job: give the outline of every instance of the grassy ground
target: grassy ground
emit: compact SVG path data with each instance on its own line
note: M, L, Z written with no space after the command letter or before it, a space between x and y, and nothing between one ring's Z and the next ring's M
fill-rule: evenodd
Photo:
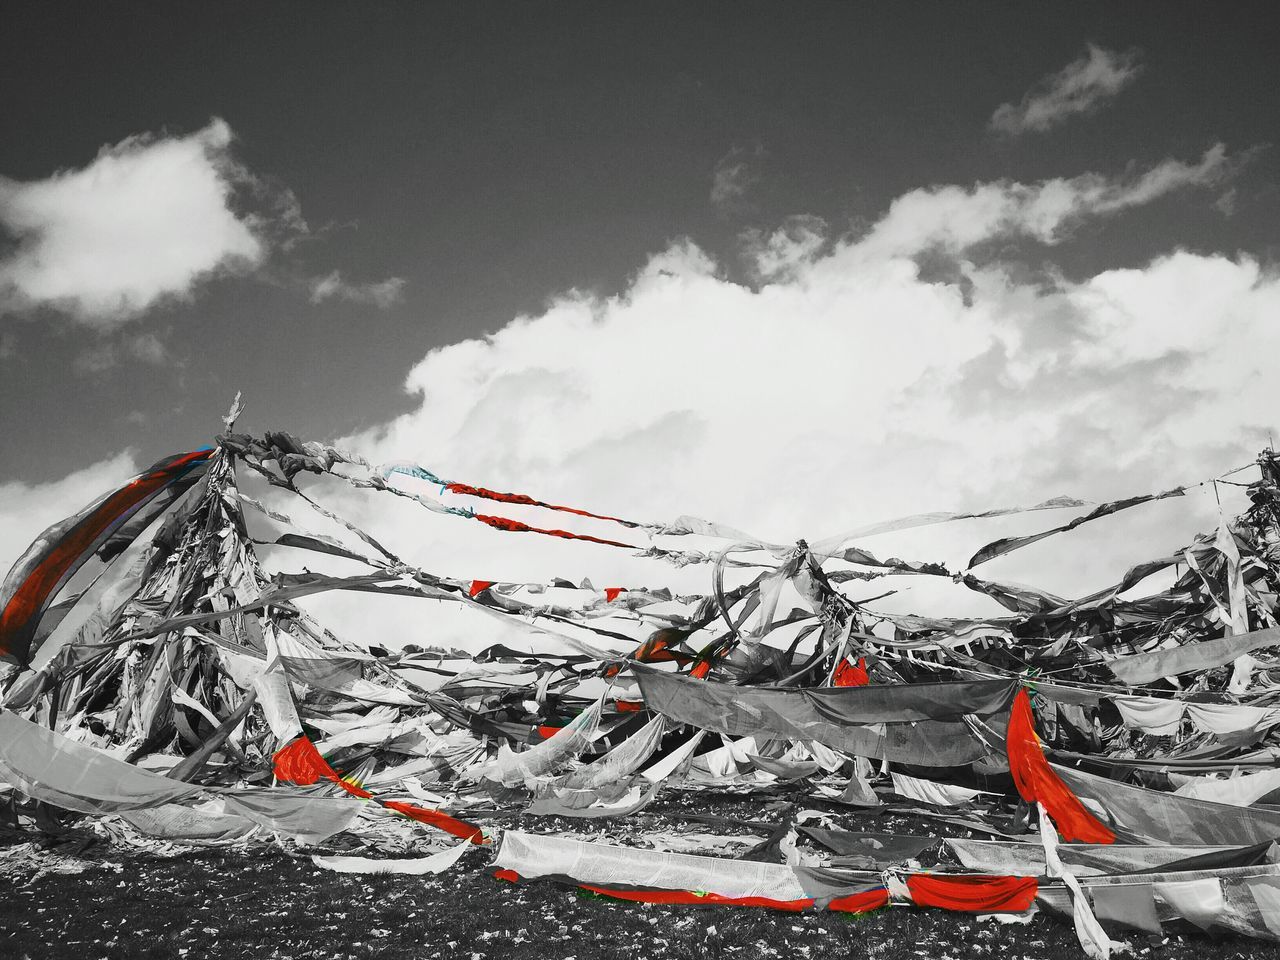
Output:
M471 850L452 871L440 877L335 874L315 867L309 858L262 844L245 851L197 852L170 859L109 849L97 855L105 860L82 874L0 875L0 959L128 958L219 958L351 958L501 960L603 960L607 958L678 958L763 960L767 958L874 958L880 960L1083 958L1070 924L1039 915L1023 926L938 911L890 908L860 918L818 911L796 914L741 908L648 906L598 899L550 882L508 883L494 880L488 850ZM1233 960L1276 957L1276 945L1237 938L1214 940L1186 927L1159 937L1130 937L1137 958ZM679 805L653 816L679 818Z

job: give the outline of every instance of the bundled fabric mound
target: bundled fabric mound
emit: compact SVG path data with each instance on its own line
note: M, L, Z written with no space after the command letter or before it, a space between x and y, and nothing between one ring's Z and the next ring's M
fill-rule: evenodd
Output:
M1075 600L978 576L981 565L1038 541L1189 488L1097 505L1059 499L1028 508L906 517L819 543L773 544L695 517L648 524L442 478L416 463L378 464L282 433L234 434L235 409L215 446L169 458L40 535L0 586L0 774L10 818L53 832L82 819L121 843L201 845L265 841L314 846L391 827L439 836L447 845L422 858L315 857L339 872L439 873L479 846L502 882L549 879L622 901L852 912L915 907L983 914L1056 913L1070 918L1088 956L1124 950L1126 931L1158 932L1172 922L1280 941L1280 665L1273 656L1280 639L1280 457L1261 454L1247 512L1175 553L1132 567L1111 587ZM456 580L419 569L315 500L316 489L335 482L413 501L449 523L473 521L506 533L591 542L679 566L706 565L708 593L689 596L663 589ZM337 639L295 602L334 589L450 602L532 633L545 655L494 646L475 656L409 646L397 652ZM665 790L696 798L760 795L767 839L653 834L637 847L551 832L539 817L644 822L644 810ZM860 543L879 532L1072 506L1082 512L1067 524L982 546L963 569L878 557ZM890 614L849 596L850 585L891 577L943 577L995 599L1008 615L984 620ZM302 551L340 559L356 573L266 572L258 556L267 544L276 558ZM309 531L283 512L295 497L345 535ZM919 823L917 830L841 830L850 820ZM260 500L240 492L237 473L275 488ZM502 515L511 508L555 518L539 525ZM1173 585L1145 594L1141 584L1158 573Z

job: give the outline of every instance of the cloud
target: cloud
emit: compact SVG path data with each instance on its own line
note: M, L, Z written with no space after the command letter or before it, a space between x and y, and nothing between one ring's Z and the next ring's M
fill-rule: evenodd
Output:
M350 302L375 306L381 309L387 309L401 300L405 283L404 279L396 277L374 282L351 282L344 279L339 272L335 270L327 275L310 280L310 297L312 303L320 303L334 298Z
M86 324L108 329L130 320L162 301L189 298L200 283L220 273L250 271L263 262L272 245L305 229L293 196L256 178L231 157L232 131L225 121L214 119L203 129L185 136L139 135L105 148L83 169L59 171L45 180L21 182L0 177L0 225L17 243L0 265L0 296L12 310L51 306Z
M1112 214L1150 202L1182 188L1213 186L1230 176L1236 168L1222 144L1215 144L1194 164L1170 158L1137 176L1110 178L1094 173L1027 184L1005 181L981 183L968 187L949 185L915 189L895 199L884 217L878 221L857 248L874 257L908 256L935 248L955 255L986 241L1003 238L1027 238L1050 245L1061 241L1072 226L1084 219Z
M841 237L813 218L796 218L745 239L751 284L734 282L717 258L687 239L656 252L615 296L568 293L488 336L436 348L413 367L405 382L412 409L341 443L377 462L411 458L444 476L648 522L691 512L779 541L816 540L866 522L917 512L1027 504L1064 494L1102 500L1163 489L1249 463L1276 424L1280 387L1270 368L1280 346L1280 276L1256 257L1167 249L1144 264L1068 280L1042 264L1078 225L1225 176L1228 162L1216 147L1196 162L1169 161L1119 178L1090 174L1063 180L927 187L901 195L866 231ZM403 499L318 480L310 492L425 570L456 577L502 580L590 579L596 584L708 589L707 567L674 568L608 547L493 531L473 522L432 514ZM1163 554L1215 520L1212 490L1164 501L994 561L986 573L1075 596L1107 584L1131 563ZM410 642L478 647L496 639L528 645L529 636L434 602L336 594L302 601L345 636L395 646ZM874 539L866 545L888 555L960 563L985 541L1063 522L1069 513L969 523ZM921 612L996 613L990 601L946 580L915 578L850 588L855 597L899 589L875 607ZM555 524L646 545L643 533L558 515ZM315 556L276 550L268 565L289 570L320 566ZM297 501L284 502L304 525L344 536ZM549 518L529 508L487 505L491 511L546 525ZM1031 270L1008 239L1040 242ZM0 488L0 502L21 518L26 497Z
M922 511L1026 504L1063 494L1104 499L1163 489L1249 463L1278 420L1280 385L1269 369L1280 345L1280 277L1255 258L1169 249L1139 268L1105 269L1076 281L1027 267L998 238L1069 243L1067 225L1119 212L1217 176L1225 161L1217 147L1196 163L1169 162L1121 179L1091 175L1037 184L1007 182L923 189L901 196L865 233L832 238L811 221L793 221L747 245L759 283L735 283L708 252L685 240L657 253L617 296L564 295L539 314L517 317L494 335L433 350L407 376L413 410L345 442L374 461L413 458L443 476L647 521L692 512L781 542L821 538L869 521ZM428 570L458 577L503 580L591 577L592 582L707 591L707 568L675 569L604 547L498 533L384 496L329 487L324 500ZM1175 548L1214 519L1209 488L1192 497L1164 502L994 562L988 573L1076 595L1109 583L1128 565ZM479 644L494 639L493 629L433 604L378 605L368 598L330 597L314 605L347 635L362 637L375 616L380 641ZM868 543L890 555L960 562L985 541L1062 522L1070 513L937 528ZM950 582L900 581L886 608L932 612L995 612L989 601ZM581 524L577 528L616 537L619 530Z
M709 198L712 205L724 212L736 212L742 205L747 193L760 181L760 175L755 165L765 152L758 142L753 148L733 147L718 161L713 171Z
M104 493L119 486L137 473L138 466L131 451L124 451L52 482L32 484L17 482L0 483L0 580L34 539L50 525L71 515L92 502Z
M1042 133L1065 122L1072 117L1090 114L1134 81L1141 71L1138 51L1134 50L1119 53L1089 43L1084 54L1057 73L1044 77L1025 95L1019 104L1005 103L998 107L990 119L992 130L1011 136L1032 132Z

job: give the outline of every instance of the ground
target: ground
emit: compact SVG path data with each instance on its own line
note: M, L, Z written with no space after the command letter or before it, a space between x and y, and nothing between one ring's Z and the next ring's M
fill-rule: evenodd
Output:
M890 908L860 917L824 912L786 913L746 908L655 906L609 901L543 880L514 884L494 879L488 850L474 849L452 871L437 877L336 874L316 867L305 854L262 843L246 850L203 851L172 857L95 847L93 867L79 874L33 873L0 876L0 956L3 960L176 958L180 960L347 958L502 960L582 960L675 958L765 960L772 957L907 960L1084 958L1070 923L1040 915L1023 926L932 910ZM1134 956L1148 960L1239 960L1275 957L1276 944L1238 938L1211 939L1189 927L1169 928L1163 937L1130 936ZM649 817L675 820L689 807L675 800ZM742 816L747 810L728 807L719 815ZM8 843L31 841L28 835L8 837ZM545 827L563 828L565 821L547 821Z

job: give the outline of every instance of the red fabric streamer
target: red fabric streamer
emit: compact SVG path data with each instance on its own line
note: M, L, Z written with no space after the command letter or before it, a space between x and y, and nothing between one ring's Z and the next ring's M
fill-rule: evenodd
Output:
M564 727L548 725L540 725L537 729L540 736L544 739L548 739L561 730Z
M924 874L910 874L906 881L914 903L920 906L936 907L952 911L982 913L1020 913L1030 909L1039 890L1037 878L1033 876L948 876Z
M309 738L304 735L297 738L272 756L274 771L277 780L298 785L312 785L323 779L331 781L347 792L361 799L370 799L373 795L359 786L344 779L324 758Z
M828 909L840 912L861 913L868 912L887 906L889 902L889 891L885 888L877 888L871 890L834 899L828 905Z
M643 701L631 701L617 700L616 705L619 712L639 712L644 709L644 705Z
M25 552L8 576L13 577L26 563L30 564L26 576L13 584L7 578L0 591L0 653L25 664L41 617L47 605L108 533L147 500L213 456L214 450L207 449L175 456L162 461L80 514L52 526Z
M612 603L627 588L617 587L609 587L604 590L605 599L607 603Z
M736 906L765 908L799 913L816 905L813 898L784 901L761 897L727 897L712 893L702 893L684 890L626 889L578 883L579 888L600 895L625 901L669 905ZM887 905L890 897L886 888L877 888L832 900L827 907L838 912L861 913L877 909ZM494 871L495 879L518 883L522 878L517 872L505 868Z
M635 527L639 524L609 515L602 515L572 507L557 505L537 500L527 495L515 493L505 493L457 482L445 483L445 489L456 494L473 496L500 502L523 505L534 506L591 518L615 522L628 527Z
M630 549L634 549L633 545L557 529L549 529L537 528L512 519L473 513L473 518L494 528L508 532L531 532L566 539L577 540Z
M473 580L470 585L468 592L470 597L474 598L480 593L494 585L494 581L477 580Z
M866 667L865 657L860 657L856 667L849 663L848 659L843 659L837 668L834 677L834 686L841 687L854 687L867 685L871 682Z
M459 819L440 811L422 807L399 801L379 801L383 806L418 822L432 826L478 845L486 843L483 833L478 826Z
M1091 814L1046 762L1040 740L1035 731L1032 711L1027 691L1023 687L1015 694L1006 738L1007 754L1011 774L1020 796L1028 802L1042 804L1052 819L1062 837L1068 841L1109 844L1115 842L1115 834Z
M690 672L690 676L700 679L704 679L709 673L711 666L710 661L703 661L694 665Z

